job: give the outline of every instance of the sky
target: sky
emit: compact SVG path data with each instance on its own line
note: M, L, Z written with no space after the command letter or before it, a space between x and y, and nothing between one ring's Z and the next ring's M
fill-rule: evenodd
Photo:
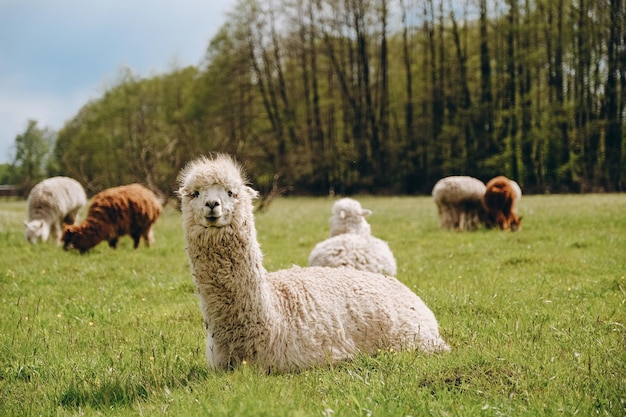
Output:
M13 162L15 137L26 131L29 120L36 120L38 127L59 130L90 100L99 98L109 85L115 82L122 68L129 68L133 74L145 77L170 71L174 68L201 64L208 43L227 19L227 13L235 12L236 0L116 0L96 1L74 0L0 0L0 163Z

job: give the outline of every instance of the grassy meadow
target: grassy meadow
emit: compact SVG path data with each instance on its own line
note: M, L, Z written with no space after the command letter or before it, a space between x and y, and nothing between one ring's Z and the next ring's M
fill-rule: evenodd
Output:
M228 373L207 370L203 324L184 249L180 214L169 207L155 226L156 244L133 251L131 238L125 236L114 251L104 242L83 256L51 244L29 245L23 237L26 202L0 200L0 416L515 416L626 415L626 194L523 196L520 206L523 229L515 234L491 230L461 233L441 230L431 197L358 197L364 206L375 211L369 218L374 235L388 241L398 261L398 278L419 294L437 316L443 336L452 347L451 353L428 356L418 353L381 352L375 357L361 356L352 361L293 374L267 375L248 365ZM269 271L296 264L304 266L315 243L326 238L332 198L295 198L276 199L266 212L256 214L258 234Z

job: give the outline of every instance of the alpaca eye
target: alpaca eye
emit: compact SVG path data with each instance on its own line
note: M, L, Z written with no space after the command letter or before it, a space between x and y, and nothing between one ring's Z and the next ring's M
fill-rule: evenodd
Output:
M229 197L233 197L233 195L234 195L232 191L229 190L227 193Z
M199 191L193 191L195 192L191 193L191 197L193 198L197 198L199 195Z

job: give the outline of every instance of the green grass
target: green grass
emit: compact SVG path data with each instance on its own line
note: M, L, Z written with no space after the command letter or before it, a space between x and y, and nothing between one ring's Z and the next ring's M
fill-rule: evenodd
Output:
M514 234L485 229L468 234L440 230L433 201L428 197L359 198L363 205L375 211L369 219L374 234L388 241L397 259L400 279L421 296L437 316L443 335L453 348L451 353L427 357L419 353L382 352L375 357L361 356L350 362L295 374L268 375L246 366L229 373L208 371L205 358L203 324L185 256L180 214L170 208L155 226L156 245L134 251L129 237L124 237L115 251L104 243L82 256L50 244L30 245L24 240L22 223L26 214L25 201L0 201L0 416L405 416L459 416L626 415L626 194L527 196L522 199L523 231ZM331 198L290 198L276 200L266 213L257 214L257 227L268 270L306 264L311 247L327 237Z

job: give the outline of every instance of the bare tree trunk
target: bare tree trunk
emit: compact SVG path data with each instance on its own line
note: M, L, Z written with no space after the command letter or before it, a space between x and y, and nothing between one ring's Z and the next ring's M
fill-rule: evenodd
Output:
M251 21L247 36L249 59L256 78L256 84L268 119L272 128L272 132L277 142L277 153L270 149L266 149L267 156L270 160L273 167L274 171L278 171L283 164L283 157L286 152L286 144L284 136L284 131L277 107L277 102L275 94L275 90L271 87L271 71L267 68L268 64L267 52L260 41L258 47L255 43L255 39L260 38L260 34L254 32ZM260 59L263 67L259 62L258 54L262 55Z
M517 85L516 42L516 36L518 29L518 7L517 0L506 0L509 7L507 18L507 25L505 30L506 48L505 70L506 78L502 108L503 116L502 136L508 142L507 146L509 153L510 172L505 174L515 176L518 171L517 162L517 131L518 127L516 115L517 98L516 89Z
M458 83L460 90L460 95L457 100L460 111L457 115L451 115L452 120L456 119L458 124L461 128L464 139L462 143L462 149L455 149L456 152L464 156L464 164L463 168L464 172L475 172L477 164L475 159L476 157L476 149L474 141L474 135L472 129L473 123L471 119L470 110L472 106L471 94L468 83L467 68L467 55L462 44L461 37L455 15L451 10L450 17L452 24L452 31L456 54L458 70ZM467 23L467 17L463 20ZM466 40L466 31L464 31Z
M563 64L563 53L564 49L563 30L563 16L564 12L563 5L563 0L557 0L556 3L557 8L556 13L556 43L554 44L553 71L549 84L551 85L556 102L556 109L557 127L560 134L558 169L562 171L563 175L560 181L568 187L572 185L572 173L569 167L570 151L569 124L565 112Z
M593 126L597 121L597 115L593 108L592 77L593 44L592 23L589 18L590 6L588 0L578 0L578 13L574 17L577 27L575 38L574 49L576 68L574 82L574 141L573 152L580 154L580 161L579 169L582 178L581 183L582 191L588 191L600 185L601 173L598 166L601 162L600 157L600 135Z
M489 47L487 4L487 0L479 0L480 17L479 20L480 66L480 116L477 122L478 142L478 149L481 150L480 160L484 159L490 154L496 151L493 141L494 119L493 98L491 74L491 57Z
M431 145L429 150L433 150L433 156L430 157L432 165L439 168L439 172L428 172L429 176L433 179L442 175L441 169L444 159L442 144L439 142L444 123L444 109L443 76L442 67L438 65L439 60L444 61L441 56L443 47L437 48L435 12L434 0L427 0L425 7L427 7L424 14L426 17L424 24L428 43L428 72L430 77L431 91L430 89L431 100L430 104L431 120ZM443 38L439 41L443 45Z
M404 187L407 193L413 193L419 189L421 165L420 161L421 155L417 138L415 133L414 122L414 110L412 60L410 38L410 26L408 22L408 6L404 0L401 0L402 26L402 61L404 73L405 83L404 122L404 132L405 140L404 153L406 156L406 171L405 175L406 181Z
M353 10L353 23L356 34L357 52L357 65L358 71L357 78L358 82L359 100L362 104L362 108L360 112L363 125L360 129L363 135L360 140L370 144L359 147L362 151L359 156L359 171L366 184L373 184L377 176L377 168L375 163L372 163L374 158L379 156L380 152L380 141L377 121L374 109L373 96L371 84L370 67L368 48L368 35L366 31L367 26L366 21L366 15L367 11L363 0L356 0Z
M622 190L621 172L622 164L622 128L621 117L618 113L618 97L617 74L620 67L620 59L618 55L620 50L621 42L623 28L621 23L624 18L623 15L622 0L610 0L610 9L611 23L609 31L609 38L607 44L608 72L606 86L606 122L605 143L606 177L606 186L609 191L618 191Z
M380 53L380 76L379 111L378 122L374 121L375 125L380 125L380 130L376 129L377 134L373 135L373 151L376 143L378 146L378 154L374 153L373 156L376 161L376 170L375 175L377 187L389 187L392 172L388 168L390 165L390 155L389 144L390 140L389 99L389 70L387 36L388 14L388 5L387 0L380 0L380 7L381 40Z
M533 145L531 134L532 121L531 108L532 104L531 95L531 67L530 63L531 57L531 30L520 31L520 40L519 40L522 58L518 62L519 84L520 110L521 114L520 135L520 160L522 164L514 179L523 184L535 184L536 180L534 176L535 169L532 149ZM523 27L528 28L532 27L530 19L531 15L529 0L524 0L524 12Z
M302 22L301 27L303 76L305 85L307 133L311 146L312 174L314 178L314 182L318 182L323 191L328 191L330 184L330 166L328 158L328 151L322 121L320 106L319 75L318 60L316 19L314 9L314 0L306 0L306 7L302 12L308 19L308 24Z

